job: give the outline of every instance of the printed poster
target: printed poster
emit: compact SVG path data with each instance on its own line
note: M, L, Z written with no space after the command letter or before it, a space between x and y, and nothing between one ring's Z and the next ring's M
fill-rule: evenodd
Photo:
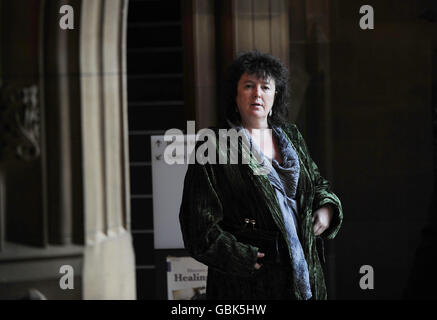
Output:
M200 300L205 299L207 272L207 266L197 261L191 257L179 257L167 256L167 275L168 297L169 300Z

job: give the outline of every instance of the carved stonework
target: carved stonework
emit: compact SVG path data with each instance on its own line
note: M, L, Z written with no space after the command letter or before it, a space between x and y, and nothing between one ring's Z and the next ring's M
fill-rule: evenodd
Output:
M4 158L10 149L20 159L28 161L37 159L40 155L40 143L41 129L40 110L38 104L38 87L35 85L24 87L13 86L12 85L0 87L0 160Z

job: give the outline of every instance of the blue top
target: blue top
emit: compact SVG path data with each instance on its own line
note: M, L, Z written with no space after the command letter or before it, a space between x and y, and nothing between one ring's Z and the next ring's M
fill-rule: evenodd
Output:
M275 190L279 205L281 209L290 246L291 257L293 266L293 276L296 283L304 298L309 299L312 295L310 286L308 266L304 254L299 238L297 213L296 193L300 171L299 159L297 154L280 128L272 128L278 143L278 148L283 160L280 165L275 159L272 159L272 169L268 175L270 181Z
M275 159L268 159L254 142L247 130L244 130L250 141L250 150L254 149L262 158L261 164L269 166L268 178L275 191L276 195L282 214L286 231L290 246L291 257L293 268L293 279L302 295L306 299L310 299L312 296L309 279L309 274L308 267L299 238L299 232L297 216L298 216L296 197L296 193L300 171L299 159L296 152L283 132L281 128L273 127L272 130L278 144L278 148L283 161L280 165Z

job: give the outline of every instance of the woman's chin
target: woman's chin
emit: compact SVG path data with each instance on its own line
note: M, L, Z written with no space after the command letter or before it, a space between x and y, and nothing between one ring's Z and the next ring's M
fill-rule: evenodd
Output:
M255 118L259 119L263 119L267 117L266 112L265 114L264 110L254 110L251 114L252 117Z
M260 114L254 113L255 114L250 114L246 117L246 121L245 122L249 123L260 122L264 121L268 118L267 117L264 113Z
M265 117L266 115L265 110L263 108L259 107L252 107L253 108L249 109L250 112L248 113L252 116L257 117Z

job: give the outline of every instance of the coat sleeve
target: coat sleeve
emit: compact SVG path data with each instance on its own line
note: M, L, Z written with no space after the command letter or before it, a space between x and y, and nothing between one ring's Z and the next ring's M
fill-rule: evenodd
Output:
M334 212L332 220L328 229L323 232L322 238L329 239L333 239L340 229L343 219L343 212L341 202L337 196L332 190L329 181L322 177L318 167L311 157L306 144L297 126L293 125L296 133L298 142L301 149L305 156L305 160L310 171L314 178L315 190L315 195L312 208L313 212L319 208L325 206L331 206Z
M258 248L238 242L234 236L221 228L220 223L223 219L223 207L215 188L213 172L210 165L202 165L197 164L190 164L185 177L183 194L179 217L184 243L186 248L192 257L210 267L222 272L242 276L250 276L255 270L254 266L257 259Z

